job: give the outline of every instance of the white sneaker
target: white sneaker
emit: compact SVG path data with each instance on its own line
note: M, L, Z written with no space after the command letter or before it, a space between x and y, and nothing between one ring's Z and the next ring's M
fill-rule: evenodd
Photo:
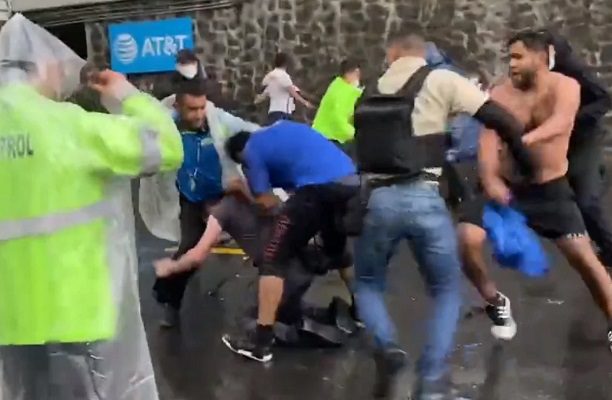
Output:
M486 307L487 314L493 323L491 330L492 335L499 340L511 340L517 335L517 325L512 315L511 304L510 300L500 292L498 292L498 305L488 304Z

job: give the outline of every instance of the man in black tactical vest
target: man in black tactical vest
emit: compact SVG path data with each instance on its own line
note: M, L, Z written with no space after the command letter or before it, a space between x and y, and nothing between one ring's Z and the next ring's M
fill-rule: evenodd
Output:
M384 302L385 280L388 263L400 239L408 239L417 260L434 307L427 328L428 335L418 369L419 377L414 398L418 400L449 398L448 372L446 359L453 347L461 302L461 267L453 222L438 188L438 181L445 158L448 139L445 133L449 117L461 112L471 115L488 127L493 127L507 144L524 174L530 175L531 164L521 143L522 125L467 79L449 70L430 70L425 60L426 49L424 39L414 34L398 35L390 41L387 51L388 69L378 82L376 90L367 90L356 108L354 120L356 131L355 141L358 167L362 177L362 205L367 204L360 235L355 244L356 299L360 316L375 340L376 348L374 357L377 373L375 397L387 397L395 383L395 379L406 364L406 355L399 346L398 339Z

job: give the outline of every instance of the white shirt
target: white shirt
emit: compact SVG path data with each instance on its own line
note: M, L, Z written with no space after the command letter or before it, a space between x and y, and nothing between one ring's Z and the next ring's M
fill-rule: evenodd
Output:
M275 68L264 77L262 83L265 87L264 93L270 98L269 113L276 112L281 112L291 114L295 109L295 105L294 100L289 91L290 88L294 86L291 78L287 72L283 69Z

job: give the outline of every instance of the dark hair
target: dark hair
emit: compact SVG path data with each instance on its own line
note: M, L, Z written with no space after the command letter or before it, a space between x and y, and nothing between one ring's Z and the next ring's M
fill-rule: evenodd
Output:
M196 55L192 50L188 49L183 49L179 51L178 52L176 58L177 63L182 64L187 64L195 62L199 62L199 61Z
M341 62L340 67L340 74L343 75L354 71L360 68L360 66L358 62L354 60L350 59L346 59Z
M195 96L193 97L207 96L207 86L205 81L201 79L194 79L192 80L186 80L178 83L176 93L176 100L178 101L186 95Z
M280 52L275 56L274 65L275 68L285 68L288 66L289 62L289 56L285 53Z
M234 162L241 163L241 161L238 156L240 152L242 152L246 146L251 134L250 132L242 131L227 139L225 146L225 149L227 154Z
M551 43L551 36L548 32L527 30L518 33L514 35L508 40L507 45L509 47L518 42L522 42L527 49L532 51L543 52L548 52L548 47Z
M397 46L406 51L413 50L425 50L426 46L426 42L422 35L416 32L400 30L400 31L390 34L387 43L387 47Z

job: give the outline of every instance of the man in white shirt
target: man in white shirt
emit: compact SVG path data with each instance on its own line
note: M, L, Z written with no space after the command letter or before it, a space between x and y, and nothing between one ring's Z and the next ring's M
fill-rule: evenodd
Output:
M283 53L278 53L275 58L274 69L265 76L262 83L265 88L262 94L258 95L255 101L257 103L263 101L267 96L270 100L267 122L268 126L279 120L291 118L291 114L295 111L295 99L306 107L311 109L314 108L312 104L301 96L298 87L294 85L292 80L286 69L289 63L289 58L287 54Z

